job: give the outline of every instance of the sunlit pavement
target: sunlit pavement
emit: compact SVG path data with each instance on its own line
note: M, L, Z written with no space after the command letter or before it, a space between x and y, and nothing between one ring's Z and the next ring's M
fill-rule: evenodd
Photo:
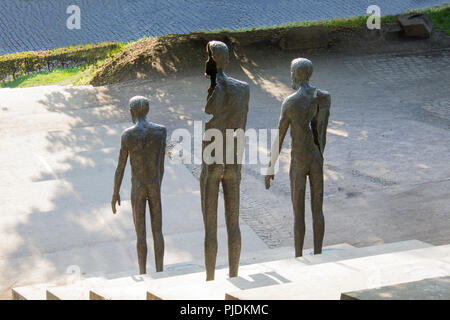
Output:
M0 267L4 290L19 283L39 281L65 273L66 264L81 261L97 270L116 272L133 266L135 262L134 233L127 201L129 197L129 176L125 177L122 194L123 206L116 217L111 214L109 204L121 130L130 125L127 100L136 94L148 96L151 101L149 119L167 126L170 136L175 128L186 128L192 131L193 121L207 119L202 110L208 83L199 69L192 74L184 74L161 81L140 81L104 87L45 87L0 90L0 156L1 170ZM450 75L450 55L448 51L440 51L433 54L387 55L360 57L334 57L319 55L310 57L315 67L311 83L329 91L333 99L325 158L325 190L324 211L326 222L325 244L346 243L359 246L413 239L425 241L436 245L449 243L450 175L450 131L448 79ZM293 245L292 229L293 223L288 181L289 141L286 141L279 172L270 191L265 190L258 166L244 166L241 193L241 216L244 239L249 249ZM247 128L276 128L282 99L293 91L289 87L289 62L295 53L286 53L279 59L262 58L240 66L233 63L229 74L248 82L252 88ZM169 261L201 259L202 223L199 208L200 198L196 188L197 164L178 168L187 176L174 175L174 179L195 189L167 196L166 216L177 217L165 225L168 236ZM305 247L312 247L312 231L309 206L307 202L307 231ZM192 241L177 241L176 235L183 233L191 236ZM196 211L195 215L183 216L187 209ZM178 203L190 202L189 208ZM192 199L182 199L192 193Z

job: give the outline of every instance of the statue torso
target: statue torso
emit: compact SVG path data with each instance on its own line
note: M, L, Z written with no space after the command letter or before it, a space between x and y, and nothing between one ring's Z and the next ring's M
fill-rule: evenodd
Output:
M320 151L314 141L314 137L311 128L311 122L317 113L318 107L317 89L312 87L308 90L302 90L290 96L287 100L287 106L285 111L290 123L290 131L292 142L291 157L291 161L295 162L299 162L305 165L314 158L322 158Z
M159 183L161 154L165 152L164 147L165 143L166 129L162 126L148 122L144 125L137 125L126 130L125 133L125 141L129 154L133 181L142 184L148 184Z

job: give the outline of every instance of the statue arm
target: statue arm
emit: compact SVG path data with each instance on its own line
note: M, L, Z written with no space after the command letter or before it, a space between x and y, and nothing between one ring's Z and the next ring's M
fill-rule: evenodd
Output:
M290 124L288 116L286 114L287 104L289 104L285 101L282 106L282 108L278 128L278 135L272 147L271 152L271 161L270 159L267 175L272 177L274 174L274 168L280 154L285 137Z
M126 147L124 136L122 136L121 143L121 148L120 148L118 164L115 172L114 183L114 188L112 200L111 204L113 213L116 213L116 206L115 208L116 203L118 203L120 207L120 195L119 193L127 161L128 155L128 150Z
M318 147L322 155L323 155L326 143L326 134L328 123L329 118L331 101L330 96L327 92L319 92L317 113L312 120L311 125L312 130L314 137L314 142Z
M163 177L164 173L165 152L166 152L166 141L167 133L165 128L164 127L162 141L163 144L160 157L160 184L162 184Z
M240 128L241 129L245 131L246 127L247 119L249 104L249 99L250 95L249 88L247 85L246 89L246 93L245 104L243 112L243 115L241 119Z

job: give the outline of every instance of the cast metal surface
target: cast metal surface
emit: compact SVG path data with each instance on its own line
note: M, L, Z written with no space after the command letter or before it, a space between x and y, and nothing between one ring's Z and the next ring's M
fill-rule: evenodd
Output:
M236 147L238 138L244 138L240 136L233 137L232 144L225 139L227 129L235 132L239 129L245 130L248 110L249 96L249 87L247 83L231 78L225 74L224 67L229 63L229 54L227 46L223 43L218 41L210 41L207 46L208 58L205 74L211 78L211 86L208 91L207 103L204 112L213 116L205 125L206 132L211 129L221 131L223 138L223 146L224 154L231 155L232 161L228 161L229 156L225 156L222 163L205 163L205 150L212 141L203 141L203 155L200 179L201 203L205 229L205 261L207 277L207 281L214 280L218 242L217 241L217 215L219 188L221 182L223 190L228 243L229 277L237 277L241 248L241 235L239 225L239 207L241 172L241 162L242 150Z
M120 204L120 197L119 192L128 156L130 157L131 171L131 201L134 223L137 236L137 251L140 274L146 274L147 251L145 218L147 201L149 205L154 248L156 271L159 272L163 270L164 244L162 228L161 187L164 171L164 165L166 142L166 127L147 121L146 116L149 110L149 101L145 97L137 96L130 99L130 111L134 125L122 133L119 159L114 180L114 191L111 203L113 213L116 214L116 203Z
M296 92L284 100L281 107L281 113L279 123L279 138L272 148L272 154L268 172L265 178L266 189L270 189L270 180L274 178L274 167L281 149L287 130L290 128L292 142L290 172L291 193L294 215L295 254L297 258L302 255L305 232L305 200L306 178L309 177L311 197L311 207L313 218L314 246L314 253L319 255L322 251L325 223L322 210L323 200L323 154L326 142L326 136L331 100L328 92L317 89L309 84L309 79L312 74L313 69L311 61L301 58L292 60L291 71L292 85Z

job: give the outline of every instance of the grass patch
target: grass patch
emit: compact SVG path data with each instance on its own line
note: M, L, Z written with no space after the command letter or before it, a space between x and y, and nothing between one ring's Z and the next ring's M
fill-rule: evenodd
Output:
M434 28L435 28L443 32L448 35L450 35L450 4L446 4L441 6L437 7L430 8L423 11L424 12L429 16L433 23Z
M290 22L278 25L270 26L263 26L248 28L242 28L233 30L227 29L216 29L208 31L201 30L200 33L210 33L233 32L244 32L264 30L277 30L293 28L298 27L321 26L327 27L332 29L336 28L336 29L345 27L348 28L357 28L361 27L366 26L367 20L370 15L358 16L344 18L332 18L320 20L310 21L302 21ZM385 16L381 18L382 23L389 24L395 23L397 20L396 16Z
M20 77L14 80L9 81L0 83L0 88L16 88L45 85L56 84L69 79L80 72L78 68L60 68L47 72L40 72Z
M88 85L96 71L106 60L124 49L127 44L123 43L117 43L117 48L111 50L107 53L107 57L85 65L78 67L56 68L52 70L44 72L38 72L18 77L16 79L8 81L0 82L0 88L17 88L38 86L51 85ZM94 45L88 44L81 47L88 48Z
M0 83L0 88L18 88L51 85L88 85L93 75L97 69L101 62L89 65L83 67L59 68L46 72L40 72L23 76L13 80Z

